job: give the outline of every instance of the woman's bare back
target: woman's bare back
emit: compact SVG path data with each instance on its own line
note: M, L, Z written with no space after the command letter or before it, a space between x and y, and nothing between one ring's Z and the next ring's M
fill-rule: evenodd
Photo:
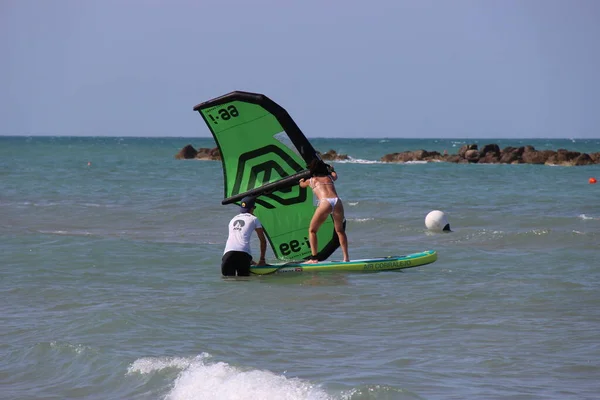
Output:
M327 198L337 198L338 196L335 187L334 182L337 175L333 176L313 176L310 180L310 186L317 197L320 200Z

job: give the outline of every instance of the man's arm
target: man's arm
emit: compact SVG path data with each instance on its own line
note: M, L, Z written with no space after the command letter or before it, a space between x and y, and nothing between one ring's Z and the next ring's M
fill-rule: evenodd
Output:
M266 263L265 259L267 243L263 228L256 228L256 232L259 240L260 242L260 258L257 264L258 265L265 265Z

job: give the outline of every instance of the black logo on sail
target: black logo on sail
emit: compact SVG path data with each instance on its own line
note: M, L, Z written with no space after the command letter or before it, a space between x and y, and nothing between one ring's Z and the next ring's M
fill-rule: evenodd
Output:
M274 182L278 180L302 171L304 168L282 149L275 145L269 145L241 154L239 158L236 177L232 192L233 195L250 190L270 182ZM290 205L304 202L307 197L307 188L301 189L295 182L286 188L277 188L275 192L263 194L256 202L266 208L274 208L273 201L282 205Z

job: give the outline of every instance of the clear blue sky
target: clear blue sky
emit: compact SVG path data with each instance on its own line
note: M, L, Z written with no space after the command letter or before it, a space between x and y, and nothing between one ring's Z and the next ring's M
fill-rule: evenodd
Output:
M303 0L158 1L154 0L0 0L0 135L211 136L199 115L191 110L198 103L237 89L263 93L285 107L308 137L327 137L596 138L600 137L600 0L383 0L379 1Z

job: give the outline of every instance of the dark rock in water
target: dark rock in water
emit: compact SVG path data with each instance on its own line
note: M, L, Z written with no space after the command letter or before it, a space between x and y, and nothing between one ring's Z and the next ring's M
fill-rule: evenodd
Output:
M436 151L417 150L386 154L379 160L388 163L402 163L418 161L423 162L477 163L482 164L538 164L566 166L578 166L600 164L600 152L588 154L562 149L556 150L543 150L539 151L529 145L516 148L509 146L501 150L497 144L486 144L480 151L477 144L468 144L461 147L457 154L441 154ZM210 148L201 148L197 150L191 145L185 145L174 157L180 159L221 160L221 155L218 147ZM339 154L334 150L330 150L325 153L319 153L324 161L349 160L349 156L345 154Z
M465 155L467 151L472 150L478 150L478 148L477 144L472 144L468 145L462 145L458 152L458 156L462 158L465 158Z
M460 157L456 154L452 155L450 155L444 156L444 159L442 161L454 163L466 163L466 161L465 159Z
M521 162L521 157L523 148L517 148L509 146L502 150L499 159L499 163L508 164L517 164Z
M415 161L440 161L458 163L468 163L491 164L495 163L508 164L537 164L571 166L600 164L600 153L596 153L588 154L560 149L556 151L552 150L543 150L539 151L530 145L524 146L517 148L509 146L501 150L497 144L486 144L480 151L477 144L468 144L462 146L456 155L440 154L436 152L428 152L424 150L412 151L407 151L399 153L393 153L385 155L380 159L383 162L394 162L401 163Z
M554 152L550 150L539 151L533 150L528 150L526 146L525 150L521 156L522 163L533 164L545 164L548 159Z
M198 153L195 158L197 159L206 160L221 160L221 156L220 151L217 147L211 149L207 148L199 148Z
M175 157L178 159L189 159L193 158L203 160L221 160L221 155L218 147L210 148L199 148L197 151L192 145L187 145L180 150ZM330 150L325 153L319 153L323 160L331 161L332 160L347 160L350 158L344 154L339 154L334 150Z
M442 156L439 152L435 151L430 152L425 150L417 150L415 151L408 151L397 153L388 154L382 157L379 161L386 162L399 162L422 161L433 161L440 160L449 156Z
M175 156L176 159L190 159L213 160L220 160L221 158L219 149L216 147L211 149L207 148L200 148L197 150L191 145L188 144L181 149Z
M590 165L594 164L594 162L591 156L585 153L578 155L572 162L574 163L571 165L576 166Z
M565 149L560 149L554 153L551 162L553 164L559 165L568 164L570 163L579 156L582 155L580 154L582 153L569 151Z
M343 154L339 154L334 150L330 150L325 153L322 153L318 152L323 160L327 161L338 160L348 160L349 158L347 155Z
M494 144L488 144L483 147L479 153L479 157L478 162L481 163L489 163L491 164L500 163L501 151L498 145Z
M492 156L496 157L500 157L501 151L498 145L496 144L488 144L483 147L480 152L480 156L485 158L488 154L492 154Z
M478 162L480 158L480 154L478 150L476 149L468 149L464 154L464 158L469 162L473 163L477 163Z
M192 145L189 144L185 146L175 155L176 160L177 159L191 159L195 158L198 152L197 151Z

